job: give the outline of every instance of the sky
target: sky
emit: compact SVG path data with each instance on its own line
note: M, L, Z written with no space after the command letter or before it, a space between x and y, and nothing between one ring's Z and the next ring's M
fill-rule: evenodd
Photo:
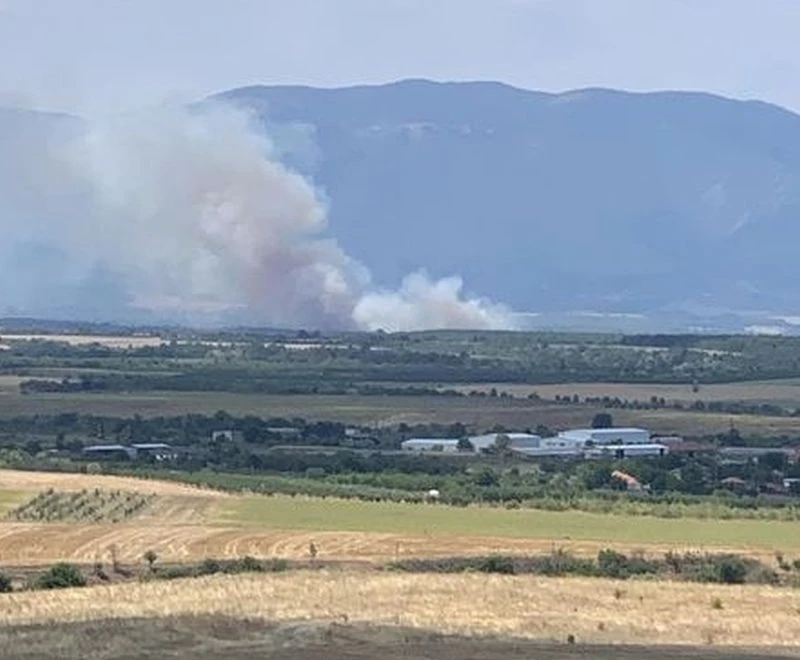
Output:
M497 80L525 88L552 91L599 86L631 90L678 89L704 90L734 97L770 101L800 112L800 42L796 34L800 19L800 0L0 0L0 105L13 105L94 115L119 112L164 102L186 101L239 86L255 84L300 84L331 86L386 82L410 77L440 80Z

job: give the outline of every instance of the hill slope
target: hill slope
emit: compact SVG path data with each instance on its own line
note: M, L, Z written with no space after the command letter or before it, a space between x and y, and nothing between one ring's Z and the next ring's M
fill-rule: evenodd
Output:
M800 232L800 116L764 103L735 101L704 94L674 92L634 94L605 90L585 90L556 95L521 90L494 83L441 83L405 81L384 86L323 89L300 87L247 87L215 96L254 109L291 162L324 189L331 202L331 229L347 251L368 265L381 283L394 284L408 271L424 266L437 275L460 272L472 289L528 310L596 309L635 312L712 304L720 308L789 310L800 301L792 282L800 272L793 255Z

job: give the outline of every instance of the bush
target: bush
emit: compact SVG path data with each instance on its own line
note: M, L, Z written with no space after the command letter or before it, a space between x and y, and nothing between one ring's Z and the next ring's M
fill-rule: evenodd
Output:
M491 556L480 560L477 569L481 572L488 573L515 574L515 568L513 559L509 557L497 556Z
M233 574L247 572L282 572L289 569L289 564L286 560L280 559L271 559L263 562L249 556L245 556L244 558L238 559L228 563L223 568L224 572Z
M693 578L698 581L726 584L742 584L747 581L748 571L747 563L740 557L733 555L720 555L701 558L698 568L694 573Z
M599 576L621 579L626 579L634 575L652 574L658 572L660 566L655 562L649 561L642 556L635 556L629 557L624 554L611 550L607 549L599 551L597 559L597 568Z
M50 568L47 572L41 575L36 582L37 587L43 589L54 589L76 587L81 587L86 585L86 579L77 567L73 565L65 563L59 563Z
M191 577L195 577L197 573L195 568L190 566L173 566L165 568L156 569L155 575L160 579L170 580L173 579L178 579Z
M256 559L250 556L246 556L243 558L232 562L226 566L225 572L229 573L252 572L260 572L264 570L264 566Z
M524 572L552 576L576 575L587 576L594 576L597 572L594 562L589 559L578 558L561 548L549 554L533 557L525 561Z
M0 593L9 593L13 591L13 587L11 579L7 574L0 573Z
M219 561L211 558L206 558L200 565L197 570L198 575L212 575L218 573L222 571L222 567Z

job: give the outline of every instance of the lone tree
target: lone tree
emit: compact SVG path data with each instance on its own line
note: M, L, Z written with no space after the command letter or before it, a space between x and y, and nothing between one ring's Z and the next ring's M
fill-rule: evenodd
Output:
M504 434L499 434L496 438L494 445L495 449L501 454L508 453L511 447L511 440L508 435Z
M469 439L465 437L458 439L457 448L459 452L474 452L475 448Z
M592 428L598 429L609 428L613 428L613 418L611 414L607 412L601 412L595 414L592 421Z
M158 558L156 553L151 549L144 553L143 557L148 564L151 573L154 569L154 565Z

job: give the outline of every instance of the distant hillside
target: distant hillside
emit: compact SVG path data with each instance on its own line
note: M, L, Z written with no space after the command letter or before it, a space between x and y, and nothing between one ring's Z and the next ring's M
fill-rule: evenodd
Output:
M469 291L511 304L516 310L546 313L528 320L540 327L646 331L699 328L800 331L800 259L800 116L766 103L734 101L706 94L674 92L639 94L593 89L554 95L517 89L497 83L437 83L414 80L385 85L332 89L278 86L241 88L212 97L250 108L260 118L283 159L313 180L330 204L330 231L347 253L367 266L380 286L394 287L408 273L423 267L435 276L461 274ZM79 219L83 193L49 168L59 158L52 146L83 125L77 117L0 108L0 281L0 314L143 323L171 321L196 325L195 318L162 315L132 307L124 275L114 271L114 263L83 264L81 255L66 255L51 229ZM233 324L250 322L246 315L228 320ZM587 310L615 315L569 314Z
M672 92L639 94L593 89L554 95L516 89L496 83L447 83L407 81L381 86L323 90L303 87L248 87L216 96L256 110L288 159L324 189L331 203L331 230L348 252L368 265L381 283L394 284L408 271L424 266L437 275L461 273L471 289L528 310L594 309L623 312L708 308L792 310L800 304L795 282L800 274L796 245L800 244L800 116L761 102L740 102L704 94Z

